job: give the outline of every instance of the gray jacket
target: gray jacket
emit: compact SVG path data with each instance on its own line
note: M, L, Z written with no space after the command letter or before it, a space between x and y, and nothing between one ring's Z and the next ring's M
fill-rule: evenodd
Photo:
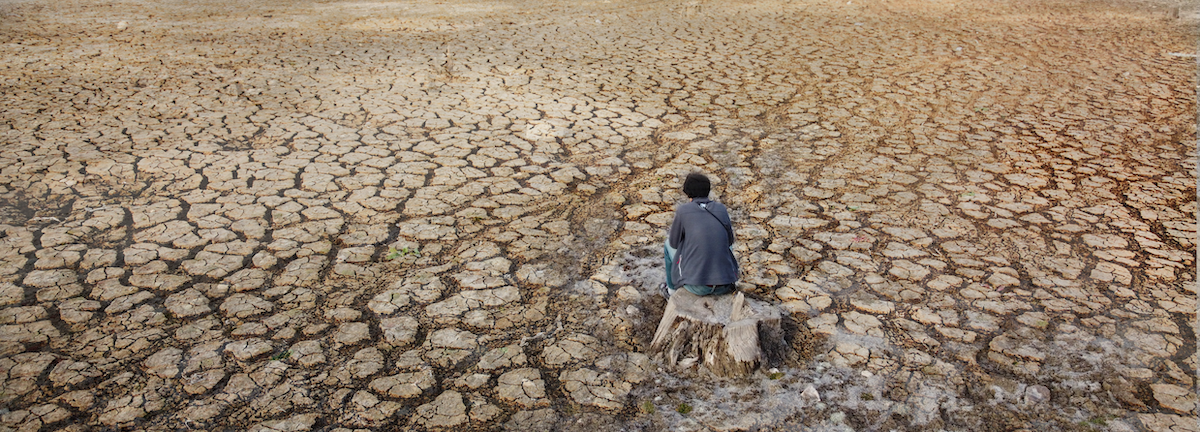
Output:
M719 285L736 283L738 276L738 264L730 248L733 244L735 236L726 206L705 198L697 198L691 202L678 206L669 233L669 245L678 250L673 267L672 279L677 286L688 285Z

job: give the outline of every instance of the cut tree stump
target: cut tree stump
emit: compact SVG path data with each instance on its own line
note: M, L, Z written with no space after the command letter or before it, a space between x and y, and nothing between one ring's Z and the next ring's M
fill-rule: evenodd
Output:
M790 346L785 340L782 324L783 313L777 306L747 298L741 293L713 296L698 296L682 288L670 297L649 349L656 358L674 369L685 369L699 365L719 376L732 377L746 376L761 367L765 368L780 365L787 356Z

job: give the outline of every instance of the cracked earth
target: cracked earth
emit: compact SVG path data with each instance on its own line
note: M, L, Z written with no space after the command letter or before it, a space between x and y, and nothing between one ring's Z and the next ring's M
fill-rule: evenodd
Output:
M1163 3L944 0L677 2L392 2L26 1L0 5L0 430L663 430L1196 430L1196 8ZM774 372L733 379L664 371L646 348L664 303L654 291L663 278L659 254L683 175L697 169L714 177L714 195L732 209L746 294L784 306L804 340L801 354Z

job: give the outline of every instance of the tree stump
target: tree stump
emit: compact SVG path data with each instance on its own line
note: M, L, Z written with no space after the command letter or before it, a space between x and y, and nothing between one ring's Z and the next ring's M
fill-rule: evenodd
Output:
M747 376L759 367L780 366L790 348L786 341L782 324L783 313L778 307L759 301L748 299L741 293L717 296L698 296L681 288L670 297L650 348L655 357L673 369L686 369L699 364L716 375L726 377Z

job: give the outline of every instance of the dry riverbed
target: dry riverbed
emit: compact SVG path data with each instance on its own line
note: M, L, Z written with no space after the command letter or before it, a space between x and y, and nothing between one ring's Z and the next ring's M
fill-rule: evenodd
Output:
M1196 430L1196 7L1175 3L1028 0L554 1L12 1L0 7L0 430L436 430ZM714 177L714 193L734 214L745 293L787 308L799 351L779 371L736 380L664 372L646 349L664 302L654 290L662 281L661 246L684 174L694 169Z

